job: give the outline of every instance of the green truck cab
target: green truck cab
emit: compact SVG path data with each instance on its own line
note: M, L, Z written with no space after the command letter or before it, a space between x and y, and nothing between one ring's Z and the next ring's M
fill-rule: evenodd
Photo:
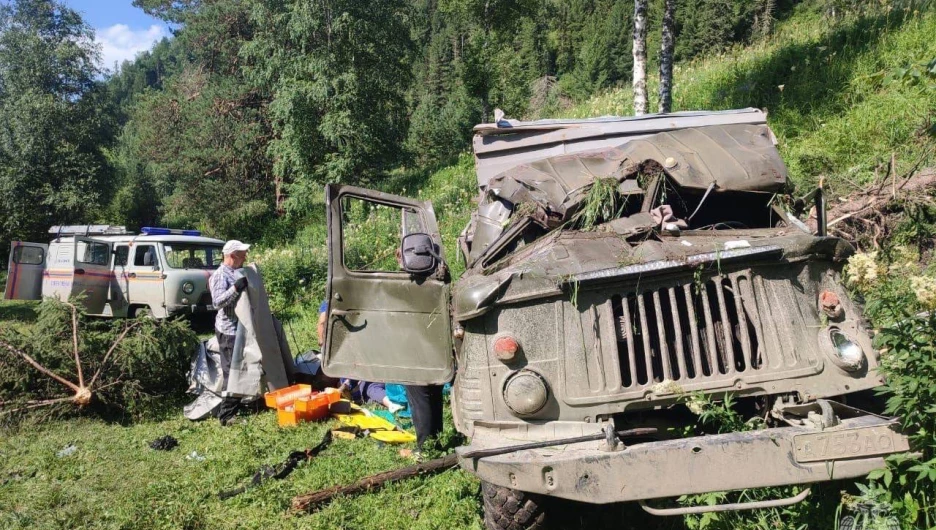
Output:
M548 497L595 504L635 501L656 515L780 506L802 500L809 490L791 498L699 508L665 508L663 499L689 494L810 483L862 476L884 465L884 456L910 449L894 420L875 413L871 390L884 382L861 310L842 286L841 269L854 248L841 239L813 233L786 208L787 174L763 111L745 109L585 120L504 121L475 127L474 147L480 194L478 209L458 242L468 270L451 286L433 207L427 202L336 184L326 187L329 244L328 315L323 367L328 375L414 384L454 383L451 404L457 429L471 439L459 452L461 466L482 479L487 528L536 528L548 521ZM691 430L696 418L685 405L692 395L720 399L730 394L743 414L762 417L764 427L752 431L679 437L673 432ZM597 200L596 185L611 190L605 203Z

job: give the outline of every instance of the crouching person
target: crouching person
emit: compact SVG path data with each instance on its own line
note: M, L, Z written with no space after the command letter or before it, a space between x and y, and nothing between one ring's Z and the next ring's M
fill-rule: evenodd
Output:
M240 271L247 257L248 245L236 240L229 240L222 248L223 262L208 280L213 303L217 311L215 323L215 331L220 350L221 366L224 379L222 391L226 392L228 384L238 322L235 310L238 301L248 284L247 280ZM219 407L217 415L222 425L227 425L234 418L240 405L240 398L226 396Z
M344 395L349 395L351 401L361 404L367 404L374 403L382 405L388 409L392 414L404 408L404 407L391 401L387 396L385 385L382 383L360 381L349 379L342 379L340 389Z

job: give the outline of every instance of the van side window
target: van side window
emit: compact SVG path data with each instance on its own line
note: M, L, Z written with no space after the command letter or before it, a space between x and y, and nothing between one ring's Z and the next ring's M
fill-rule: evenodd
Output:
M109 245L103 243L78 241L78 255L81 256L77 261L81 263L97 265L109 265L110 256Z
M128 262L129 252L129 248L126 246L118 246L115 250L115 257L114 266L126 266Z
M142 245L136 247L134 254L134 266L154 266L158 265L155 247L151 245Z
M26 246L19 246L14 248L13 253L13 262L17 264L36 265L43 263L44 255L44 251L42 247Z

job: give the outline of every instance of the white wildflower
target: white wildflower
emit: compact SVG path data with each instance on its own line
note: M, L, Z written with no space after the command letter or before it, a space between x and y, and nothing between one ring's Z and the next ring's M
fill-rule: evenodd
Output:
M849 285L862 289L866 289L876 284L879 277L880 267L877 262L878 253L876 251L868 253L857 253L849 258L846 270Z
M706 401L697 396L692 396L686 403L687 408L694 414L698 416L702 414L706 407Z
M936 278L923 276L910 277L911 287L917 299L924 308L928 310L936 310Z
M896 247L892 253L892 263L888 266L888 270L891 274L907 276L918 272L919 253L915 249L904 245Z
M651 389L654 394L682 394L683 392L681 386L674 381L666 379L654 385Z

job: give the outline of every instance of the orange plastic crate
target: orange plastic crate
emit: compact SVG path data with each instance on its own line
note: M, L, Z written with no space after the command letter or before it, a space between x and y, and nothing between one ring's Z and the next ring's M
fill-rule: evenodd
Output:
M264 395L266 407L280 409L292 405L297 399L312 395L312 389L310 385L303 384L299 384L283 388L275 391L269 392Z
M329 410L329 396L325 393L318 393L309 397L305 397L301 398L295 402L295 409L304 415L303 421L314 421L322 419L328 416Z
M303 413L296 410L291 406L277 410L277 419L280 427L295 426L302 420Z

